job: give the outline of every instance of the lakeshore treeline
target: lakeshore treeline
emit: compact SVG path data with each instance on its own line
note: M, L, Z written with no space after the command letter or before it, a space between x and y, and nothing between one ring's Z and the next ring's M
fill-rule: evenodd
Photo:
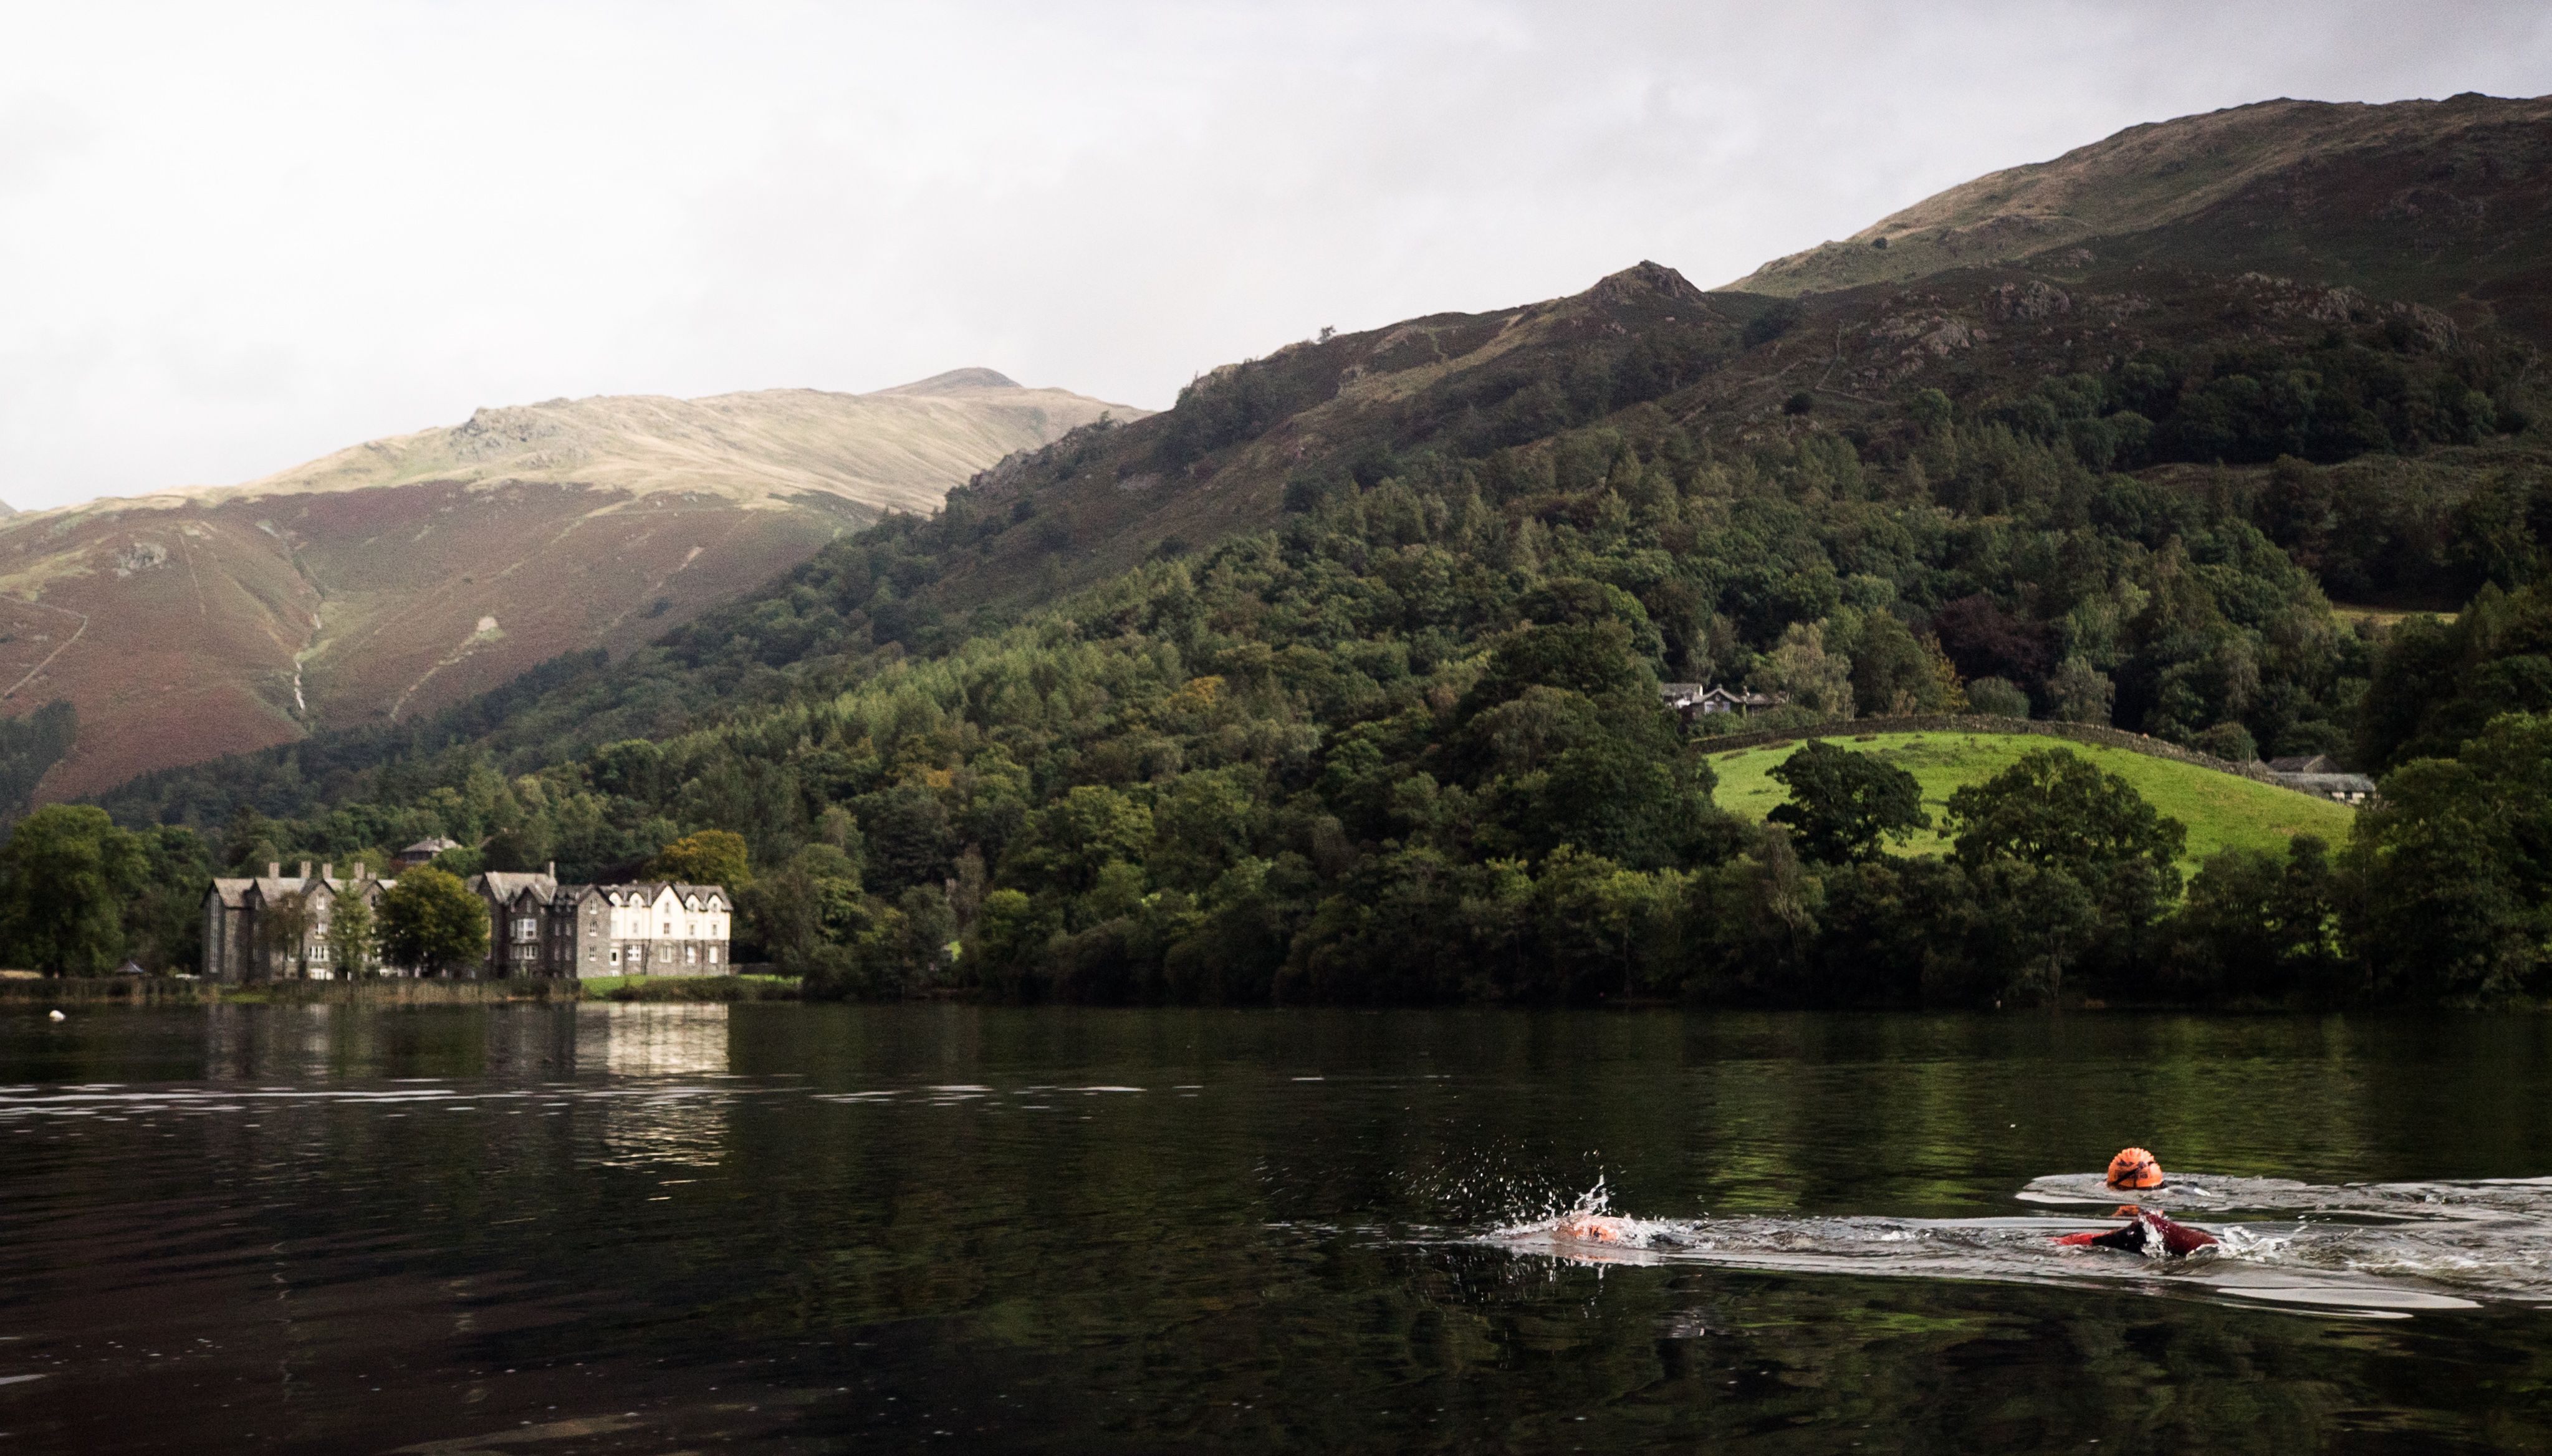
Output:
M2415 439L2337 468L2286 457L2253 471L2116 472L2132 370L1961 407L1927 390L1876 427L1713 441L1647 407L1483 455L1382 449L1296 476L1277 526L1155 559L1012 620L928 607L929 587L1011 520L986 478L930 518L896 517L623 664L563 667L490 735L329 765L327 743L140 780L81 821L101 843L98 906L75 929L34 930L75 895L13 841L0 860L11 960L70 968L130 953L170 968L190 959L188 915L208 874L305 858L349 864L438 832L463 842L446 869L558 867L565 881L629 877L685 835L733 835L745 955L802 976L814 993L875 997L954 986L1020 1000L1268 1002L1577 1001L1623 995L1757 1005L1972 1004L2076 995L2198 1002L2466 1002L2542 994L2552 858L2552 604L2534 582L2552 499L2530 437L2491 437L2491 396L2427 357L2419 427L2497 444L2459 463ZM2116 724L2226 757L2327 753L2383 780L2349 842L2219 856L2183 879L2171 824L2061 751L1953 805L1954 854L1893 855L1885 780L1820 754L1826 788L1791 786L1813 822L1749 825L1713 803L1708 733L1662 705L1659 680L1728 682L1787 696L1749 730L1882 713L1977 711ZM2454 619L2345 620L2297 557L2355 553L2321 569L2473 593ZM1098 426L1047 451L1046 469L1125 445ZM2198 368L2172 418L2202 410L2224 375ZM1140 426L1175 447L1199 396ZM2359 518L2409 523L2386 535L2333 530Z

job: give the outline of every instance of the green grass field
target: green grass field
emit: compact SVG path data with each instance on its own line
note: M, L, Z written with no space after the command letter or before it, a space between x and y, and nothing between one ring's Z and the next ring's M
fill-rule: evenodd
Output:
M2320 835L2336 849L2347 842L2355 809L2219 772L2117 749L2038 736L1929 732L1878 736L1865 740L1838 736L1828 740L1851 751L1869 753L1914 775L1936 829L1909 840L1903 852L1924 855L1946 854L1950 841L1942 834L1949 795L1959 787L1990 778L2035 749L2064 748L2126 780L2163 814L2181 821L2188 830L2182 870L2191 871L2206 858L2230 847L2252 848L2283 855L2286 841L2298 832ZM1789 796L1768 773L1801 745L1795 742L1710 756L1719 780L1716 801L1750 819L1760 820Z
M2411 615L2431 615L2450 625L2460 613L2454 608L2432 609L2408 609L2346 604L2333 602L2331 608L2333 617L2344 627L2352 626L2361 619L2371 619L2380 627L2392 628Z

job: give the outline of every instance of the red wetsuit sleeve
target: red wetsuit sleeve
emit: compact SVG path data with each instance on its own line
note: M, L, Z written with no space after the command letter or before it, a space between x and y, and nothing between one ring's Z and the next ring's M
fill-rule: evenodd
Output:
M2059 1237L2053 1241L2058 1245L2076 1247L2100 1247L2129 1252L2142 1252L2151 1239L2158 1236L2166 1253L2173 1256L2184 1256L2198 1249L2219 1243L2215 1237L2200 1230L2175 1222L2158 1213L2146 1213L2116 1229L2103 1232L2082 1232Z
M2192 1253L2197 1249L2219 1243L2215 1237L2200 1230L2180 1224L2157 1215L2153 1221L2159 1225L2167 1251L2172 1255L2180 1256Z

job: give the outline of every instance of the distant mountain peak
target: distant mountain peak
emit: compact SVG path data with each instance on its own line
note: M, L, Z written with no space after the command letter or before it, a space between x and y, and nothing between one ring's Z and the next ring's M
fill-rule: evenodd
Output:
M954 369L913 382L875 391L885 395L937 395L977 389L1019 389L1025 386L991 368L974 366Z

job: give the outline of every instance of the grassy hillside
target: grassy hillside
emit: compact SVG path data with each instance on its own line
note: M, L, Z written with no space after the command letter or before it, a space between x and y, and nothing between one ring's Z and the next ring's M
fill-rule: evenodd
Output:
M2452 607L2485 583L2526 580L2552 515L2533 347L2403 298L2200 265L2211 233L2140 234L2194 240L2182 264L2054 255L1944 270L1793 299L1698 289L1668 267L1642 262L1565 299L1301 341L1201 375L1162 416L1084 427L979 473L929 519L900 518L834 542L798 569L660 636L680 615L620 626L651 643L604 668L589 661L455 719L513 774L576 757L613 738L662 738L786 702L822 700L909 658L936 659L1166 562L1208 572L1217 550L1266 533L1289 554L1337 514L1387 516L1339 567L1378 584L1311 639L1326 652L1363 631L1430 663L1450 650L1435 552L1449 552L1459 572L1527 579L1562 557L1640 600L1653 623L1661 675L1741 676L1761 667L1786 632L1876 609L1940 643L1968 676L2002 676L2044 702L2053 671L2076 653L2112 682L2118 724L2180 738L2238 715L2266 751L2339 751L2374 641L2314 593L2392 609ZM2083 178L2172 166L2171 138L2234 137L2290 170L2353 167L2440 117L2480 117L2508 134L2489 164L2504 179L2552 126L2524 104L2354 108L2330 127L2299 102L2146 129ZM326 741L127 791L118 813L216 822L243 798L283 814L347 797L396 735ZM2415 254L2435 219L2409 205L2357 219L2460 290L2495 277L2463 252Z
M2349 285L2448 309L2467 327L2498 317L2540 341L2552 338L2552 313L2544 309L2547 198L2552 198L2552 98L2505 99L2471 95L2379 105L2277 100L2131 128L2051 160L1993 172L1916 203L1841 241L1767 262L1732 288L1785 295L1921 279L1952 268L2021 262L2066 270L2101 260L2230 274L2253 269L2327 286Z
M1705 291L1648 262L1547 303L1303 341L1200 376L1164 416L1088 424L969 479L934 516L893 515L614 662L589 649L431 719L435 732L359 731L138 780L102 797L118 820L209 830L220 864L354 858L442 832L497 870L556 862L571 878L630 876L681 836L729 833L757 879L746 918L768 957L845 994L967 983L1020 998L1379 1001L1674 995L1748 1003L1982 1003L2097 983L2138 994L2326 995L2345 986L2512 986L2522 920L2483 917L2448 975L2381 939L2377 982L2343 972L2328 934L2276 942L2384 887L2312 856L2271 870L2276 896L2195 893L2189 915L2158 928L2128 865L2035 854L1967 867L1934 856L1807 867L1699 789L1710 752L1659 705L1659 680L1748 683L1828 720L1954 714L1962 696L2240 752L2392 755L2486 711L2552 708L2535 615L2475 603L2443 642L2415 619L2392 635L2425 653L2408 667L2381 628L2335 618L2330 599L2424 607L2551 574L2552 501L2534 347L2486 320L2368 290L2261 274L2240 270L2100 256L1952 269L1796 299ZM2191 831L2190 855L2348 827L2345 810L2134 756L2113 765ZM2039 744L1960 738L1900 747L1937 798ZM2353 221L2415 251L2435 220L2420 202ZM585 583L525 554L521 577L572 600ZM1766 809L1743 758L1728 763L1723 804ZM2499 277L2449 248L2423 283ZM2364 255L2365 238L2306 208L2297 225ZM2212 210L2171 232L2203 254ZM455 483L454 516L496 493ZM183 916L160 940L182 960Z
M1831 741L1908 771L1922 785L1925 804L1936 830L1907 842L1905 853L1943 855L1950 846L1945 834L1947 799L1957 788L1991 778L2031 752L2058 746L2123 778L2164 814L2181 821L2188 831L2182 870L2193 871L2205 858L2232 847L2284 854L2287 840L2300 833L2315 834L2336 847L2347 841L2356 810L2229 774L2120 749L2014 734L1912 733ZM1710 761L1719 778L1717 802L1758 823L1789 797L1785 788L1768 776L1800 746L1790 743L1715 755Z
M465 424L369 443L245 485L86 503L0 522L0 711L68 699L79 709L79 739L43 785L49 798L90 793L150 770L301 738L314 731L397 722L489 690L552 658L599 648L618 656L760 583L890 509L930 510L950 487L1005 457L1040 446L1118 407L1054 389L1025 389L978 368L869 396L783 389L702 399L599 398L479 411Z

